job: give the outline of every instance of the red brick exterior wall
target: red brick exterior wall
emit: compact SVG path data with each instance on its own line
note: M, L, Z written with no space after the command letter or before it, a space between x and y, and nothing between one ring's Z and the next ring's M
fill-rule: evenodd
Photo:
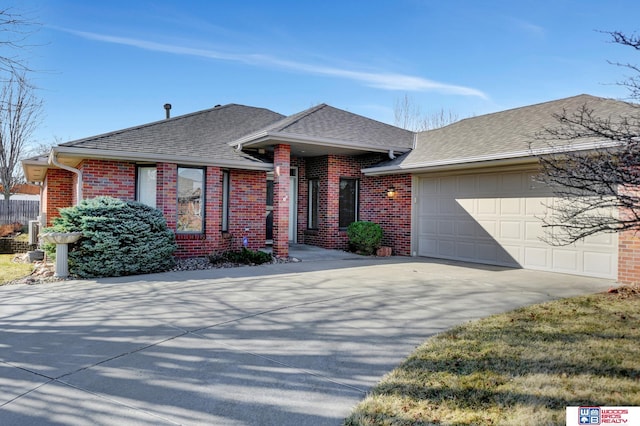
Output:
M82 171L83 190L83 199L89 199L101 196L109 196L125 200L135 200L136 194L135 175L136 171L136 167L134 163L89 159L82 162L77 168Z
M340 178L359 178L359 220L375 222L382 226L384 235L382 244L391 247L395 255L410 255L411 231L411 176L407 174L376 177L365 176L359 171L383 160L385 155L369 154L355 157L334 155L301 159L295 159L294 164L299 167L298 222L299 242L329 248L347 249L348 241L345 230L339 229L339 186ZM319 179L320 188L319 193L320 197L319 226L317 230L307 229L308 195L308 179ZM393 185L398 191L393 199L387 198L386 189Z
M60 169L48 169L42 195L42 200L41 211L45 213L46 217L46 226L51 226L53 219L60 216L59 211L60 208L67 207L74 205L74 192L76 176L71 172Z
M635 284L640 283L640 236L634 231L628 231L619 233L618 254L618 282L625 284Z
M375 222L381 225L383 229L383 236L382 245L391 247L393 255L410 256L411 252L411 216L412 182L411 175L404 174L402 175L393 175L369 177L365 177L361 180L360 193L360 220ZM389 187L394 187L396 191L392 198L388 197L386 191Z
M221 202L222 198L222 170L217 167L206 167L205 172L205 209L204 213L205 221L205 232L201 234L184 234L176 233L176 239L178 246L175 256L180 257L203 257L220 250L222 210ZM172 165L163 164L163 182L158 176L157 183L158 187L156 191L157 199L161 199L164 207L172 216L172 228L175 232L177 226L177 165ZM169 219L166 212L165 217ZM173 186L170 182L174 182Z
M156 163L156 208L162 211L169 228L175 230L177 226L177 164L167 163Z
M289 194L289 164L298 168L297 242L329 248L347 249L346 231L338 228L339 186L340 178L356 178L360 180L359 219L379 223L384 229L383 245L391 246L395 255L410 255L411 179L409 175L370 177L362 175L359 171L384 159L384 155L373 154L355 157L333 156L288 159L289 149L279 150L283 158L274 159L281 167L281 176L287 177L279 185L285 196ZM205 181L205 232L201 234L177 234L178 249L176 255L182 257L207 255L213 252L242 248L244 236L248 241L248 248L255 250L264 247L266 230L265 216L266 194L266 171L230 170L229 213L228 232L222 233L222 168L207 166ZM92 160L84 160L79 167L83 172L83 198L108 195L127 200L135 199L136 163ZM47 215L48 224L57 215L58 208L73 205L75 174L64 170L50 169L43 195L43 210ZM177 163L157 163L157 194L156 205L163 213L170 229L177 230ZM311 177L320 179L320 200L319 229L307 230L308 206L308 181ZM274 207L274 234L280 228L282 235L279 240L281 245L288 241L288 222L277 223L278 214L281 218L289 216L288 201ZM392 199L387 198L386 189L394 185L398 194ZM283 199L276 184L274 199ZM276 208L283 210L276 215Z
M230 239L229 248L238 249L242 247L244 237L248 238L248 248L254 250L265 247L266 231L266 172L260 171L230 170L229 235L225 237Z
M290 190L290 145L276 145L274 151L274 170L273 225L273 254L278 257L288 257L289 228L289 206L290 202L289 198ZM291 212L293 215L297 212Z

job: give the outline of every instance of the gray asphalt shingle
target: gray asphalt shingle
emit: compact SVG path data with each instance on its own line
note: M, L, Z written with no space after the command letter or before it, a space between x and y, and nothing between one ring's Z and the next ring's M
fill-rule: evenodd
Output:
M529 156L531 147L538 148L544 147L544 143L537 140L537 135L546 128L556 128L560 125L554 114L560 114L565 110L570 114L584 106L594 110L596 115L603 118L610 117L615 118L640 112L634 105L615 100L601 98L583 94L577 96L465 119L441 128L423 132L417 134L416 146L414 150L398 159L381 164L380 167L398 166L407 169L427 164L442 163L466 163L477 158L508 158L516 156Z
M228 145L229 141L255 131L283 118L285 116L266 109L230 104L198 112L92 137L61 144L60 146L90 149L142 153L171 156L172 155L210 160L256 160L246 153L238 152Z

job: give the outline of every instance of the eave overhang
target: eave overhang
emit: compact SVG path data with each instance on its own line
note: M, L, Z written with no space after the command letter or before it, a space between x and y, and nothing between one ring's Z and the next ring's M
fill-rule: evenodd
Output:
M606 141L604 142L595 142L576 143L569 146L539 148L521 151L463 158L450 159L404 164L401 163L390 166L373 167L360 170L362 173L368 176L376 176L398 174L415 174L435 172L453 171L470 168L495 167L496 166L537 163L540 156L549 155L556 155L564 153L613 148L622 144L616 141Z
M244 159L235 160L227 159L209 159L202 157L179 156L138 152L106 150L59 146L52 149L58 161L66 166L75 167L85 159L97 159L123 161L127 161L139 163L154 163L158 162L173 163L188 166L215 166L224 168L267 171L273 171L273 164L258 160ZM48 168L56 167L46 162L30 159L21 161L28 182L39 182L44 180Z

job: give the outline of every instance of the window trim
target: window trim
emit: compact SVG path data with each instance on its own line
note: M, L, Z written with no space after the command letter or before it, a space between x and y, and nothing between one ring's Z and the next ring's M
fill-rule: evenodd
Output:
M339 185L344 181L351 181L355 182L354 207L354 221L349 223L355 222L359 220L359 206L360 184L360 179L356 178L346 177L341 177L339 180ZM339 186L338 191L338 224L339 230L346 230L348 226L340 226L341 218L341 214L342 208L340 204L341 199L340 195L341 191Z
M206 219L205 215L206 209L205 210L206 202L206 167L184 166L178 165L177 168L176 191L176 234L185 235L201 235L206 233ZM202 173L202 187L200 197L200 206L201 228L200 230L191 230L187 231L179 229L180 218L179 199L179 190L180 170L183 169L200 170Z
M135 201L139 202L154 208L157 208L157 164L136 164L135 174ZM154 189L154 193L155 197L153 207L143 202L140 197L141 191L140 185L141 169L156 169L156 186Z
M319 230L320 203L320 178L309 178L308 181L308 206L307 225L307 229L312 230ZM313 226L313 214L315 211L316 226ZM313 191L313 186L314 182L316 185L316 191ZM316 203L313 203L313 198L315 194L315 199Z
M230 172L227 170L222 170L222 207L221 230L223 232L229 232L229 216L230 194Z

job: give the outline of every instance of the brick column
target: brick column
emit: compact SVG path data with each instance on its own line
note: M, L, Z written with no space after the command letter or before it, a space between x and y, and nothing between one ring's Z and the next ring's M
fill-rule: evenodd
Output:
M277 257L288 257L289 225L289 206L290 184L290 146L279 144L274 147L274 175L273 238L273 254Z
M157 163L156 198L156 207L163 212L168 228L175 231L177 227L177 182L178 178L177 171L177 165L170 163Z

